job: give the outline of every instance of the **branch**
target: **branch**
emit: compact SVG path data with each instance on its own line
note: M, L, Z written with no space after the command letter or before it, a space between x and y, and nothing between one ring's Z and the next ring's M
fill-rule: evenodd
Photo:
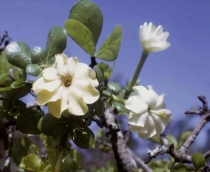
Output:
M104 118L106 126L108 129L107 136L109 136L111 141L112 146L114 153L118 169L118 171L123 172L132 172L133 170L137 172L138 170L135 161L132 159L126 146L125 139L124 141L123 135L121 131L115 121L113 109L111 108L109 109L107 109L104 114Z
M92 68L96 65L97 65L97 63L95 57L91 57L91 64L88 66Z
M208 159L210 156L210 150L206 152L202 155L206 158L204 159Z
M136 155L130 148L127 148L130 155L135 159L138 164L139 162L139 164L143 170L143 171L148 172L152 172L152 171L149 166L145 164L143 160ZM110 142L103 141L99 139L96 139L96 143L103 144L103 145L108 147L112 147L112 144L108 143Z

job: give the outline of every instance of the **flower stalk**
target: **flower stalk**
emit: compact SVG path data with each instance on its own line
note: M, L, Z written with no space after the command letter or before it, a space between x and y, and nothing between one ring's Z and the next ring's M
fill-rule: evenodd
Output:
M54 172L60 172L61 165L63 157L64 152L64 148L61 148L58 153L58 154L55 164Z
M128 98L127 97L131 91L133 86L134 86L137 80L143 66L149 54L149 52L145 50L143 50L142 55L139 62L135 72L127 88L125 93L124 98Z
M111 99L122 104L126 104L125 103L126 100L114 95L106 90L103 90L102 93L102 95L108 98L112 98Z

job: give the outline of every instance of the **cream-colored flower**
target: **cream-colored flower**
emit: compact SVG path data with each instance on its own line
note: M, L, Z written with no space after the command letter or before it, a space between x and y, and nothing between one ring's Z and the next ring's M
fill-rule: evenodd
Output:
M161 51L167 49L170 45L171 44L167 42L167 39L169 35L169 32L163 32L163 28L160 24L156 29L156 27L151 21L148 25L145 21L145 23L139 27L139 37L141 44L146 51L149 52L154 52Z
M135 86L133 88L135 95L128 98L125 103L125 107L131 111L128 118L128 122L130 125L130 130L134 132L138 132L139 136L143 138L148 138L152 137L156 135L160 135L165 129L168 124L171 120L171 116L172 116L171 112L167 109L165 109L164 98L164 94L161 94L159 97L153 89L152 86L148 86L148 89L142 86Z
M67 109L71 114L79 116L85 114L88 110L87 104L91 104L98 100L99 96L99 91L93 87L98 87L98 82L94 70L87 65L78 61L77 57L73 57L69 58L64 54L58 54L54 57L56 58L56 63L51 66L52 67L47 68L42 71L43 77L39 78L33 85L33 90L37 95L37 101L39 105L45 105L47 102L49 112L55 117L60 118L62 112Z

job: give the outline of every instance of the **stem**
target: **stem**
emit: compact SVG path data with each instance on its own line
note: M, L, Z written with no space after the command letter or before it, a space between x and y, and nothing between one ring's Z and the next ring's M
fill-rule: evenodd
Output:
M60 172L60 169L63 157L64 152L64 148L61 148L58 153L58 154L55 164L54 172Z
M133 86L134 86L137 80L143 66L149 54L147 51L143 50L141 57L135 72L127 88L125 93L124 98L128 98L127 97L131 91Z
M114 95L109 92L105 90L103 90L102 93L103 96L111 98L113 100L122 104L125 104L125 99L123 99Z

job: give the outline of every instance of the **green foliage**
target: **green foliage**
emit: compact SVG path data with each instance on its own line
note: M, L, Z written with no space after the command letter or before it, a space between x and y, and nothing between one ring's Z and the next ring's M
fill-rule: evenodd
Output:
M5 54L7 59L9 63L22 69L25 69L26 66L31 63L30 49L27 44L26 44L22 42L13 42L9 44L5 49Z
M112 61L116 60L116 59L118 55L122 40L122 27L119 25L115 27L113 31L107 38L101 46L95 55L94 55L95 57L103 59L103 60Z
M116 92L120 92L121 90L121 89L120 85L115 82L110 82L112 81L108 82L108 86L109 90L115 93Z
M74 19L68 19L67 21L66 19L64 26L67 32L68 36L70 36L85 52L92 56L94 55L95 49L95 45L93 36L91 32L85 25L78 21Z
M59 26L56 26L51 29L50 30L48 33L48 38L46 47L46 51L45 62L47 62L57 54L59 54L63 52L65 50L67 42L67 36L66 31L63 27Z
M151 168L153 172L170 172L170 168L168 168L172 165L170 164L172 163L164 161L160 159L160 160L153 161L149 163L149 165Z
M38 76L40 74L41 70L40 66L36 64L30 64L26 66L26 73L33 76Z
M104 103L102 99L101 98L100 96L99 98L95 103L95 114L100 117L103 115L105 109L104 108Z
M182 133L179 140L177 148L179 149L182 145L187 139L191 133L191 131L187 131L183 133Z
M6 57L5 56L5 52L4 51L0 53L0 74L7 73L8 73L10 68L10 64L8 62Z
M88 149L92 148L92 147L94 143L94 135L92 131L88 127L84 126L80 126L80 127L78 126L77 128L73 128L75 129L71 132L71 136L74 143L79 147L84 149Z
M192 156L192 161L194 166L196 170L198 170L205 165L206 161L204 156L200 153L194 153Z
M49 113L45 114L42 118L41 117L38 123L38 126L37 126L41 132L47 136L55 136L55 137L63 135L67 130L67 125L69 122L70 118L62 116L59 119L55 117Z
M99 65L95 65L94 68L96 75L97 81L98 79L99 84L103 82L104 80L104 74L103 67L102 69Z
M7 79L9 75L8 73L3 73L1 74L0 75L0 86L4 84Z
M22 158L20 166L20 168L25 168L23 169L34 171L38 171L40 165L41 159L39 158L40 157L34 154L31 154L27 155L28 156Z
M19 165L21 161L22 157L26 156L28 153L28 152L31 142L28 138L24 136L25 137L22 137L15 141L13 146L12 149L12 153L13 151L12 157L16 164Z
M177 145L178 145L176 138L175 138L171 135L169 133L168 138L169 142L174 145L174 148L177 149Z
M103 69L104 77L104 79L109 79L110 75L111 77L112 71L112 70L109 66L109 65L103 62L102 62L97 65Z
M174 167L171 171L172 172L195 172L194 168L190 166L187 166L183 164L178 164L175 166Z
M12 66L13 72L12 73L12 77L16 80L20 80L21 79L25 81L26 77L26 73L25 70L22 69L15 66Z
M69 15L69 19L74 19L80 22L88 28L91 32L92 33L95 45L96 45L102 29L103 23L103 17L101 12L98 6L94 3L88 0L79 0L71 9Z
M31 59L33 64L37 64L41 65L45 63L46 55L46 53L44 49L40 47L37 46L35 47L34 48L31 52Z

